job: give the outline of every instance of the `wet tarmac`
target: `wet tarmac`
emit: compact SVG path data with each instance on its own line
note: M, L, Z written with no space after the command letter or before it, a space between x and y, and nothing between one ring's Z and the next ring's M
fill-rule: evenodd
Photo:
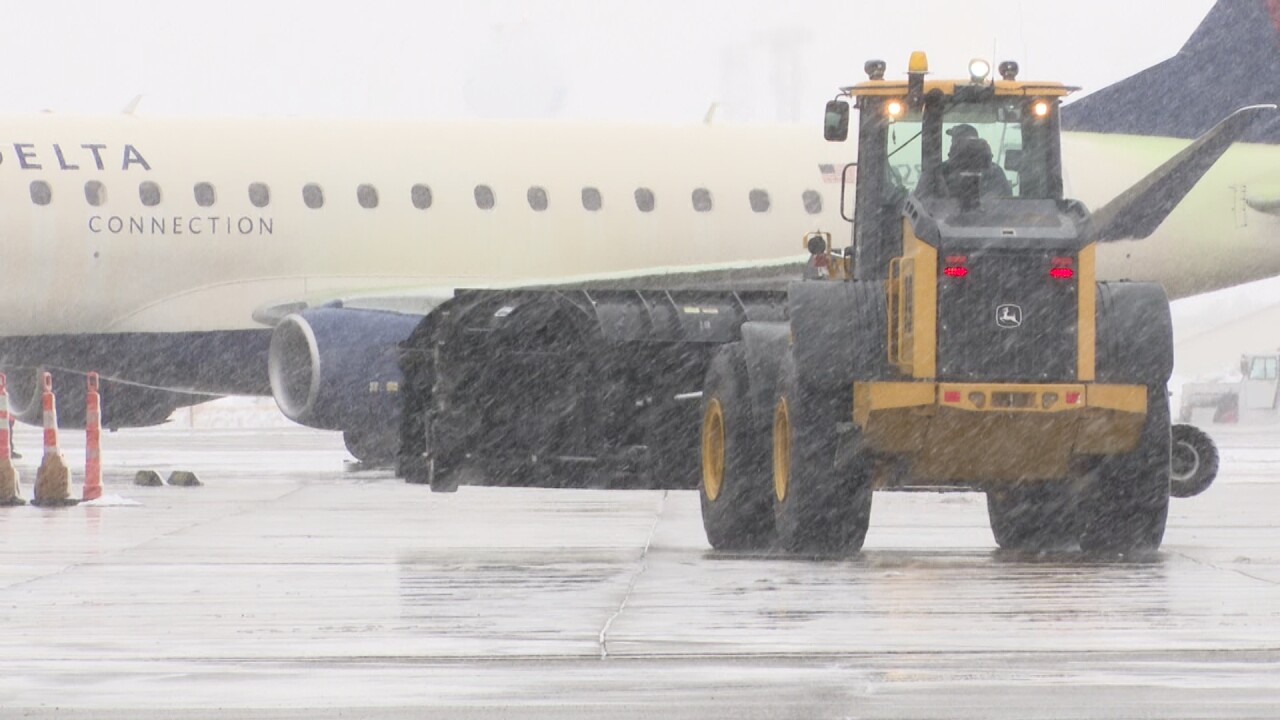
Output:
M345 465L339 437L306 431L131 431L106 437L107 496L138 503L64 509L0 508L0 718L493 718L710 717L773 718L1277 717L1280 702L1280 427L1215 431L1224 453L1222 478L1201 498L1174 501L1164 549L1149 563L1091 562L1077 556L1021 557L996 552L981 495L877 494L866 550L860 558L837 562L716 554L705 544L695 492L466 489L449 496ZM131 472L139 468L196 470L205 487L135 487ZM28 498L36 462L19 462ZM35 447L36 435L23 430L19 447Z

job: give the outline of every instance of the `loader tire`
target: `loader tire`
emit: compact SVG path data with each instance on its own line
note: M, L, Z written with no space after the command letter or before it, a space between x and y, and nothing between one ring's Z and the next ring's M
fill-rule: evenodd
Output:
M1080 493L1073 483L1052 482L987 491L987 502L991 528L996 541L1002 549L1025 552L1040 552L1072 549L1079 543L1082 529L1082 518L1080 510Z
M1098 464L1096 481L1090 491L1081 541L1082 550L1092 553L1115 554L1140 554L1155 552L1161 544L1166 525L1170 494L1171 431L1167 392L1163 384L1149 387L1147 413L1137 446L1132 452L1103 457Z
M701 477L699 483L703 524L709 542L716 550L735 551L758 551L770 548L775 536L768 464L768 427L753 412L746 359L746 349L740 342L722 346L715 355L708 370L703 391L701 438Z
M789 352L783 361L772 422L774 510L779 543L783 550L796 554L830 556L855 554L861 550L869 525L872 497L872 474L857 437L844 439L851 449L851 461L837 466L838 423L848 418L851 398L847 391L819 390L799 380L794 354Z

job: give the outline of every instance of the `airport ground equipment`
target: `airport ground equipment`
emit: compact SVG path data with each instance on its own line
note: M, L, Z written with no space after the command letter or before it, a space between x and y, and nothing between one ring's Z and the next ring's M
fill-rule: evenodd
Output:
M1181 389L1179 420L1189 423L1200 409L1212 409L1213 423L1262 422L1273 422L1280 418L1280 353L1242 354L1240 361L1240 379L1217 382L1185 383Z
M1096 282L1096 244L1149 236L1233 140L1271 106L1240 110L1095 214L1063 195L1058 109L1071 89L1058 83L1019 81L1016 63L1003 63L996 81L984 61L975 61L966 80L926 79L927 59L914 53L906 81L886 80L884 62L867 62L868 81L846 88L827 106L826 139L845 142L857 106L857 158L842 174L854 208L851 245L837 249L824 232L805 238L812 259L803 277L782 291L753 293L721 289L483 290L464 292L429 315L402 346L403 406L399 471L408 480L451 491L461 480L516 485L581 483L637 471L656 487L699 487L707 537L715 548L818 554L856 553L866 537L874 490L956 489L986 492L994 537L1005 548L1036 549L1064 546L1119 553L1157 549L1162 540L1170 495L1170 424L1166 385L1173 365L1168 300L1159 285Z
M1210 415L1214 424L1255 423L1277 423L1280 418L1280 357L1277 353L1243 354L1240 360L1240 378L1234 380L1186 383L1180 388L1179 419L1182 424L1173 426L1173 451L1172 490L1175 496L1182 497L1197 494L1208 488L1216 474L1219 458L1216 450L1204 432L1189 424L1198 416Z

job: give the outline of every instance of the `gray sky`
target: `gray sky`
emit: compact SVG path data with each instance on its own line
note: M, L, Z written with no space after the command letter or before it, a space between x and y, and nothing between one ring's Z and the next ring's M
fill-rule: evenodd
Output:
M1025 77L1059 80L1095 90L1174 54L1212 5L1214 0L971 0L879 0L794 0L787 2L708 0L484 0L448 2L213 0L7 0L5 39L0 45L0 66L7 68L0 111L118 112L137 94L145 95L139 113L151 115L410 117L438 119L543 117L671 122L699 122L712 101L721 101L725 122L815 121L836 87L862 79L862 62L871 56L888 60L891 74L903 72L910 49L924 49L938 74L961 76L973 56L1019 59Z

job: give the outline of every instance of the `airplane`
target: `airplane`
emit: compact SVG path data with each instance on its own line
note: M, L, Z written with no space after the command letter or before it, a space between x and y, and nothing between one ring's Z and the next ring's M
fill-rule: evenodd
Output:
M8 272L0 290L0 368L8 373L12 412L25 423L40 423L39 370L53 371L61 420L75 428L83 403L84 372L102 374L103 426L114 429L162 424L175 409L228 395L274 395L284 415L304 425L343 432L349 451L362 462L387 461L394 455L399 375L395 350L422 318L459 288L591 283L633 287L636 283L746 286L792 279L804 264L803 237L816 231L847 238L841 191L852 147L825 143L815 127L665 127L547 123L444 123L40 116L6 117L0 125L0 241ZM1280 99L1272 68L1280 65L1280 7L1272 0L1220 0L1177 57L1063 108L1066 194L1097 208L1182 149L1191 138L1238 107ZM1280 123L1271 120L1227 153L1150 239L1106 244L1099 253L1100 278L1162 282L1174 298L1280 274Z

